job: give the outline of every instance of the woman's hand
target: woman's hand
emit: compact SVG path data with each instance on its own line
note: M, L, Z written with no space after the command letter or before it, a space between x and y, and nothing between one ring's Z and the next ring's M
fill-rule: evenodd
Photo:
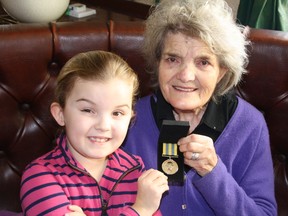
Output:
M86 216L81 208L82 207L80 207L76 205L71 205L67 208L71 211L70 213L66 213L65 216Z
M213 140L209 137L203 135L195 134L191 134L186 137L182 138L178 141L179 148L180 150L184 155L184 163L189 166L195 169L198 174L203 177L204 176L213 170L217 163L218 159L214 146Z
M161 172L157 170L151 169L150 169L146 171L139 177L138 182L138 190L135 204L131 207L133 208L142 216L147 215L151 215L155 212L156 212L159 207L161 198L162 198L162 194L166 191L169 190L168 182L168 178Z

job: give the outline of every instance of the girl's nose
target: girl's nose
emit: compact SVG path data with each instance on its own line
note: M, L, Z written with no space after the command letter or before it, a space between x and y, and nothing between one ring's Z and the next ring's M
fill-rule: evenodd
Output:
M97 130L105 131L109 130L110 126L110 118L108 116L104 115L102 116L98 116L96 120L95 119L94 128Z

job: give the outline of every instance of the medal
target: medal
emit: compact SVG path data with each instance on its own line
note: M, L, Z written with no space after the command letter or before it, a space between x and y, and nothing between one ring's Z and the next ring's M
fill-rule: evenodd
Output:
M177 173L178 169L178 163L171 158L178 158L178 147L176 143L163 143L162 152L162 157L166 157L170 158L164 161L163 160L162 166L162 170L168 175L172 175L176 173Z
M171 159L169 159L165 160L162 164L162 169L167 175L171 175L175 174L178 170L178 165L175 161Z
M188 132L189 128L189 122L169 120L163 120L162 125L160 131L158 142L158 170L162 172L167 176L170 183L177 184L181 185L184 181L184 158L183 153L181 153L177 144L178 140L182 137L186 136Z

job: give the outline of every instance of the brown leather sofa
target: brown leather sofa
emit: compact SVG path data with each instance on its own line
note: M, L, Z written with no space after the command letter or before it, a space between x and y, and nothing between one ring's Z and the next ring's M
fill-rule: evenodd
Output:
M141 96L149 93L149 77L145 72L144 61L139 52L140 43L142 39L143 25L139 22L80 22L68 23L61 22L46 24L32 24L0 25L0 163L0 210L20 211L19 193L21 174L25 166L34 159L48 151L52 148L57 126L50 116L49 106L53 96L53 90L55 86L55 79L60 69L67 60L77 53L90 50L106 50L114 52L120 55L138 72L141 82ZM241 85L237 90L240 96L256 106L264 115L267 121L271 137L271 143L275 172L275 185L279 216L288 216L288 82L288 33L268 30L261 30L251 29L250 37L253 43L250 60L248 67L250 72L245 76Z

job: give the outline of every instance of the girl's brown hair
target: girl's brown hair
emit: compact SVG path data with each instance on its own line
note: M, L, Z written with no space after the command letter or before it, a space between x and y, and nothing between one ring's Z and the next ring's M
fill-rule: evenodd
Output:
M77 79L89 80L106 81L110 79L116 78L124 80L130 83L133 87L132 103L132 107L134 107L138 93L139 89L139 83L137 75L131 67L119 56L110 52L104 51L88 51L90 52L80 53L71 58L63 67L58 76L57 81L57 85L55 91L55 99L64 109L66 100L74 86Z

